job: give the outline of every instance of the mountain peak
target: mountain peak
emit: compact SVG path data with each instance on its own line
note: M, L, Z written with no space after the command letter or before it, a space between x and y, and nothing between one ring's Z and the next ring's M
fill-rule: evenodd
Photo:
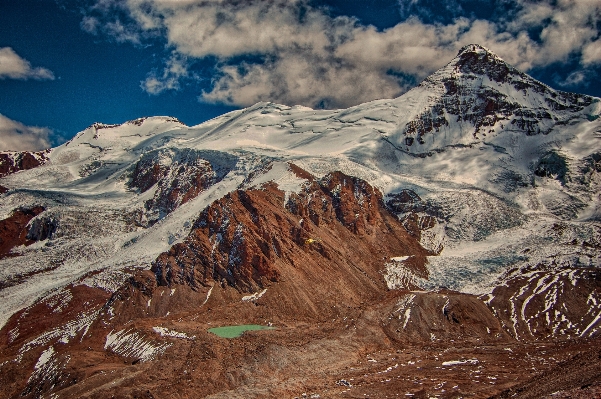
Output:
M479 77L487 77L492 81L499 83L507 83L517 81L522 82L527 81L531 83L535 82L531 77L513 67L493 52L486 48L478 44L470 44L461 48L455 58L446 65L424 80L423 84L427 86L436 85L443 81L450 79L456 79L462 76L470 80ZM536 82L536 86L543 86L542 83Z
M470 52L473 53L482 53L495 55L493 52L486 48L478 44L468 44L460 49L457 55L457 56L461 56L464 53Z
M507 63L493 52L477 44L470 44L462 48L454 60L450 64L456 69L465 74L486 75L492 80L499 82L506 82L508 75L515 75L522 79L528 79L527 75L519 71Z
M414 90L399 99L399 103L404 105L414 111L405 111L407 115L415 111L415 116L406 123L402 131L406 151L419 154L425 154L434 149L440 149L450 145L467 145L480 140L488 140L505 130L520 131L527 135L549 134L558 122L566 123L577 115L593 101L592 97L570 93L558 92L515 68L486 48L477 44L471 44L463 47L452 61L427 78ZM419 108L415 108L412 104L419 104Z

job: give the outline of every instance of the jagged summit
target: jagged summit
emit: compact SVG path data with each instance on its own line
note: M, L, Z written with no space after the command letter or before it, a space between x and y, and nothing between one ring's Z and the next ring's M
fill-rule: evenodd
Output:
M534 80L507 63L493 52L477 44L473 44L464 47L460 50L457 57L450 63L461 72L466 74L485 75L497 82L505 82L508 75L516 75L525 80Z
M472 43L464 46L459 50L457 56L459 56L463 54L463 53L470 52L481 53L490 54L496 56L492 51L485 47L481 45L476 43Z
M521 78L534 80L527 75L519 71L490 50L478 44L470 44L461 48L455 57L448 64L441 68L425 79L422 85L434 84L439 80L462 74L471 75L472 79L478 75L487 76L491 76L494 81L501 82L509 74L519 74Z
M469 60L478 60L482 62L487 65L498 64L504 63L509 69L514 69L511 65L507 63L500 57L495 53L487 48L478 44L470 44L461 48L458 52L456 56L449 64L463 65Z
M447 66L453 68L454 72L464 74L466 78L471 79L481 76L486 77L493 82L510 84L517 90L522 90L526 88L532 89L541 93L547 91L554 92L554 90L517 69L505 61L493 52L477 44L473 44L463 47L458 54Z

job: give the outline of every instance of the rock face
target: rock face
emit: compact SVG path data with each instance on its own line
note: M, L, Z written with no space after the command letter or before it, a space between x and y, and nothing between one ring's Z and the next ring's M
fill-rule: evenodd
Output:
M43 150L45 151L33 152L26 151L22 152L0 152L0 177L6 176L13 173L23 170L28 170L44 164L48 159L49 150Z
M384 322L384 330L390 338L402 342L448 342L452 340L470 341L476 344L489 343L510 342L511 338L502 327L501 323L493 315L484 303L476 297L449 291L441 291L436 293L414 292L407 293L395 299L394 306L391 307L389 319Z
M190 234L183 243L174 245L170 251L159 256L152 268L160 285L186 284L194 288L211 285L215 282L235 287L244 292L257 292L284 278L319 279L318 275L339 279L341 285L359 297L381 291L384 282L380 276L383 259L393 256L409 255L416 256L415 273L427 278L424 265L426 252L406 231L400 222L385 209L380 193L364 181L338 172L330 174L318 180L304 172L303 176L309 177L301 191L287 196L272 184L257 190L240 190L229 194L203 211ZM317 306L319 298L307 291ZM371 257L362 257L361 253L371 253Z
M45 210L42 206L38 206L30 209L25 208L21 209L17 209L7 218L0 221L0 259L3 257L10 256L13 248L17 246L30 244L33 242L29 236L27 227L30 220Z
M43 215L32 220L29 227L26 238L32 241L42 241L48 239L52 239L59 229L60 223L58 219L52 215Z
M441 222L445 220L445 214L440 206L422 200L418 194L408 189L404 189L397 193L389 194L386 201L386 206L399 217L407 231L418 240L423 247L433 254L439 254L444 248L444 243L445 229Z
M94 320L98 317L103 306L111 296L105 291L84 286L71 286L60 290L15 315L4 328L5 333L0 338L3 357L10 356L14 361L2 365L3 380L2 395L7 398L14 397L39 398L46 396L52 390L58 391L77 382L78 379L83 379L90 371L86 366L99 360L91 350L91 346L95 346L94 342L104 341L99 337L81 344Z
M208 151L201 151L169 149L153 151L146 154L136 163L130 182L130 187L138 190L143 193L157 185L154 196L145 202L146 211L150 212L150 221L155 222L197 196L201 192L222 179L236 161L236 158L231 155ZM211 162L205 158L214 159L215 169Z
M598 321L601 310L601 275L597 268L577 267L563 267L558 270L551 265L538 265L529 269L516 270L509 274L506 285L497 286L488 297L484 298L495 314L510 334L521 340L544 339L564 339L589 337L597 335Z

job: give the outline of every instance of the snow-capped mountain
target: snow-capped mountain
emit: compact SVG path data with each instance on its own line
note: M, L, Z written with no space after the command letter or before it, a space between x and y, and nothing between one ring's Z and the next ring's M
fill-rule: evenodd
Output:
M176 388L179 397L220 394L230 397L298 396L309 388L329 397L342 390L347 396L390 392L385 386L368 390L372 380L409 373L414 378L422 373L412 357L402 353L394 361L382 353L410 346L421 353L425 373L449 364L477 368L492 378L486 388L465 381L453 388L430 381L420 387L394 380L397 391L458 394L478 392L479 398L496 394L570 356L571 341L598 337L601 330L601 212L599 203L601 162L601 103L599 98L557 91L516 70L481 45L464 46L455 59L398 99L379 100L342 110L318 110L262 102L189 128L171 116L142 118L119 125L93 124L63 145L40 153L0 153L0 327L0 368L6 397L99 397L126 392L125 396L168 397L170 393L148 373L154 363L161 365L169 382L181 381L183 370L190 385ZM270 323L278 327L265 346L245 337L235 349L206 332L214 324ZM527 353L542 342L566 341L539 365ZM430 353L428 348L443 348L450 340L487 360L448 358L465 352ZM500 371L508 357L535 371L517 374ZM458 371L448 371L447 382L466 378ZM484 343L490 347L484 355L473 348ZM360 366L361 355L374 360ZM186 351L197 354L182 363ZM298 385L300 376L313 382ZM286 380L290 387L273 388Z

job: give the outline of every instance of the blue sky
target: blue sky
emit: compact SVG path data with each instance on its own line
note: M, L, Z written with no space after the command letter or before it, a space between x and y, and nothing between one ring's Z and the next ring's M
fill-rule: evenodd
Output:
M189 125L197 124L228 111L265 101L325 108L346 107L374 99L397 97L452 59L462 45L480 43L510 63L555 88L601 96L601 5L599 1L579 0L473 0L469 1L407 0L49 0L0 0L0 150L38 149L63 142L94 122L119 123L142 116L173 115Z

